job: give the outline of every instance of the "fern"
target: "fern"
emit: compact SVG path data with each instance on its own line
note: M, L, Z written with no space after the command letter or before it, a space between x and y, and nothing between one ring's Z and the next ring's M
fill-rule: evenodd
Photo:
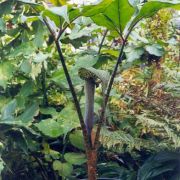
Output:
M137 118L136 125L140 125L143 127L141 128L146 128L147 131L152 132L153 130L154 134L155 135L161 137L161 141L165 140L173 146L172 147L176 148L180 147L180 136L178 135L180 132L179 122L178 121L173 119L161 118L161 117L157 115L153 115L152 117L152 111L151 113L148 111L144 111L144 113L140 115L136 115Z

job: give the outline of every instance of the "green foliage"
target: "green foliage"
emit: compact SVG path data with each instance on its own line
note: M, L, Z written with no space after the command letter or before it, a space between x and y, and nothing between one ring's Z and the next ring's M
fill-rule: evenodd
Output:
M64 156L65 160L71 164L78 165L84 164L86 162L86 158L84 154L72 153L66 153Z
M173 152L161 152L149 158L143 165L139 170L137 179L140 180L145 180L152 179L154 180L158 178L159 179L163 179L164 176L168 177L168 179L173 180L178 180L180 175L178 168L180 161L179 157L179 153Z
M57 160L53 162L53 169L56 171L58 171L59 175L63 177L67 177L70 176L73 170L73 168L71 164L67 163L63 163L59 161L58 162Z

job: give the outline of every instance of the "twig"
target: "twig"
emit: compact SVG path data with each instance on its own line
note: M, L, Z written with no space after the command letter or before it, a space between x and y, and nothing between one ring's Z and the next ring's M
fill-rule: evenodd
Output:
M99 46L98 54L100 54L104 41L108 31L107 29L104 33L102 40Z
M132 30L136 25L139 22L134 23L129 29L129 30L126 35L123 41L123 43L120 50L119 56L117 60L116 64L112 73L110 79L107 89L106 93L104 97L103 103L100 116L100 120L99 120L96 132L95 139L94 143L93 148L97 149L99 145L99 141L101 129L102 126L105 121L105 117L107 104L109 99L111 88L112 90L112 87L114 80L115 77L118 69L119 64L121 64L123 59L123 51L126 44L128 38Z
M42 63L42 72L41 79L42 77L41 81L43 94L43 104L45 107L48 106L49 103L48 102L47 92L46 83L46 69L45 71L44 63Z
M74 103L79 119L83 134L84 140L85 145L87 149L91 148L88 138L88 136L86 128L84 121L84 120L81 110L79 102L74 88L70 75L66 65L64 57L62 53L59 41L54 32L51 28L49 24L45 18L44 21L47 27L52 35L54 39L59 56L64 72L67 81L73 98Z

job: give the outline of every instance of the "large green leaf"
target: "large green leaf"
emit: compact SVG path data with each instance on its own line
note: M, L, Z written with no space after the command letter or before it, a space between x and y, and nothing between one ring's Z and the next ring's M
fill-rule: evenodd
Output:
M115 0L115 1L111 3L109 7L105 10L104 15L108 17L113 23L116 28L118 28L122 33L126 25L131 18L134 13L134 8L130 5L128 0Z
M74 108L73 104L69 104L60 112L59 116L59 120L58 121L61 125L61 126L63 129L64 134L66 134L71 131L71 130L80 126L78 118L77 113Z
M70 134L69 139L72 145L81 150L85 150L83 139L82 131L78 130Z
M64 156L65 160L71 164L76 165L80 165L85 163L86 161L86 159L85 154L73 153L66 153Z
M71 164L67 163L62 163L61 161L55 160L53 163L53 169L56 171L58 171L59 175L65 177L70 176L73 170L73 168Z
M98 57L97 56L89 55L84 55L82 56L78 56L76 59L75 67L74 67L76 70L80 68L86 68L91 67L96 64L96 63L98 59Z
M45 135L53 138L56 138L63 134L63 128L62 128L60 123L53 119L48 119L41 121L42 122L36 124L35 126Z
M132 22L131 25L131 27L142 19L145 18L151 17L152 16L158 11L161 9L166 8L172 8L180 10L180 3L176 4L164 2L156 1L151 1L146 3L145 3L142 8L141 8L139 12Z
M112 0L103 0L102 2L96 5L92 5L86 6L84 7L82 12L84 16L91 17L100 13L102 13L106 10L105 9L109 7L109 5L114 1Z
M105 26L109 29L111 30L113 29L118 31L119 32L123 32L124 29L126 25L131 18L134 13L135 10L134 9L130 4L128 0L105 0L107 1L103 1L97 5L91 6L86 7L85 6L83 15L86 16L91 17L95 23L101 26ZM89 11L87 8L89 7Z

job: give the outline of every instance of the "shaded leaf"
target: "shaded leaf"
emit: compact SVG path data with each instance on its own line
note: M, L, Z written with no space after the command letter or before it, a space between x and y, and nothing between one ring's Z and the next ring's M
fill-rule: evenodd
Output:
M15 112L15 110L17 106L17 102L15 99L11 101L6 105L2 108L1 113L2 111L1 120L5 121L9 121L14 119L14 116L13 116Z
M22 121L21 122L26 124L27 123L31 123L33 120L34 116L35 116L38 114L39 110L39 105L36 103L31 104L33 105L28 106L24 112L19 116L15 119L18 121Z
M84 144L83 140L82 131L78 130L70 134L69 139L72 145L81 150L85 150Z
M146 45L145 47L146 51L147 51L151 54L155 55L156 56L160 56L160 57L164 55L164 50L160 45L156 44L151 44L153 45Z
M67 163L62 163L61 161L55 160L53 163L53 169L57 171L58 171L59 175L65 177L70 176L73 170L73 168L71 164Z
M85 154L73 153L66 153L64 156L65 160L71 164L78 165L84 164L86 162L86 158Z

